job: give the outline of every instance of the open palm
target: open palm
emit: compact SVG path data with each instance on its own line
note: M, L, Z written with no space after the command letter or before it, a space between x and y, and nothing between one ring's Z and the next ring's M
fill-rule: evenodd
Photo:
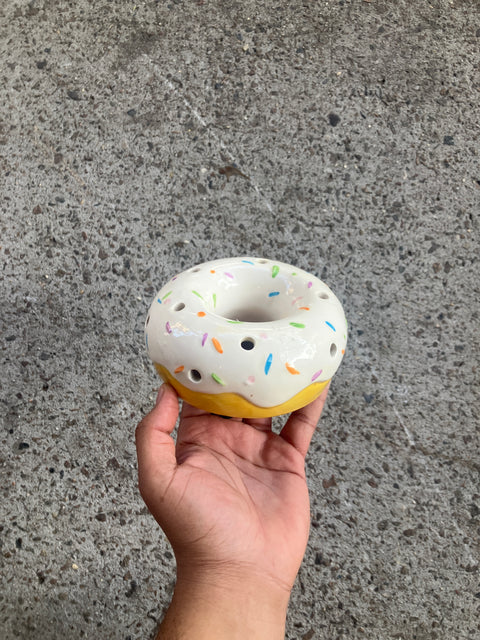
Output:
M304 459L326 398L327 390L312 404L292 414L279 435L272 432L270 419L225 419L183 404L176 444L171 436L178 416L178 399L173 388L164 384L163 392L153 411L144 418L137 429L137 442L140 490L147 505L171 542L179 567L186 564L191 568L236 572L253 572L290 590L302 559L307 541L310 521L308 491L305 478Z

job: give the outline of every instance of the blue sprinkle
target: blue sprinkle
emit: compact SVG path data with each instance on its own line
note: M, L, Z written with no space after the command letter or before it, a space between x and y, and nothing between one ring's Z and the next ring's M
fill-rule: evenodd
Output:
M278 291L273 291L268 294L268 297L274 297L279 295L281 293Z
M242 262L253 265L255 264L251 261L247 260L242 260Z
M159 297L157 300L158 303L162 304L162 301Z
M329 326L332 330L336 332L336 329L335 328L330 322L326 321L327 326Z
M272 362L272 354L271 352L267 358L265 365L265 370L264 368L265 375L268 375Z

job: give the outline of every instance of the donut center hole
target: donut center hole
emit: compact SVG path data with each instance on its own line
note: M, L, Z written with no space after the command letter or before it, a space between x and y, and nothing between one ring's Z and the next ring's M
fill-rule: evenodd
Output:
M275 313L273 309L264 308L253 306L247 306L240 308L235 308L231 310L228 310L222 314L227 319L236 321L256 323L263 322L268 322L280 319Z

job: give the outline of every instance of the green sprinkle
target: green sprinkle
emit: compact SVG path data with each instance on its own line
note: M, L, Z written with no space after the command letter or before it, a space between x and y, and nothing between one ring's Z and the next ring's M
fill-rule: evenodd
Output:
M297 276L297 273L296 272L292 272L291 276L292 275L293 276Z
M293 322L290 322L289 324L294 327L299 328L305 328L305 324Z
M169 296L171 295L172 291L169 291L169 292L165 294L162 298L162 300L164 300Z
M278 275L280 268L276 265L275 264L272 268L272 278L274 278Z
M223 386L225 386L225 383L217 374L213 373L211 375L214 380L214 381Z
M212 296L213 298L214 308L216 308L217 298L217 297L215 293L214 292Z
M244 322L242 321L233 320L229 320L226 322L233 324L241 324Z
M199 298L203 300L203 298L201 294L194 290L192 290L192 293L199 297Z

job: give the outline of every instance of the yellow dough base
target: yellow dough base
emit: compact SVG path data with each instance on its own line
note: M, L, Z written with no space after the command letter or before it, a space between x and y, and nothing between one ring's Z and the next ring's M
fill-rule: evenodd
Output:
M261 407L253 404L240 395L233 393L210 394L192 391L183 385L164 367L157 363L153 363L161 378L175 388L178 394L191 405L208 412L232 417L245 418L254 418L271 417L292 412L312 402L322 391L327 385L329 381L321 382L314 382L287 401L272 407Z

